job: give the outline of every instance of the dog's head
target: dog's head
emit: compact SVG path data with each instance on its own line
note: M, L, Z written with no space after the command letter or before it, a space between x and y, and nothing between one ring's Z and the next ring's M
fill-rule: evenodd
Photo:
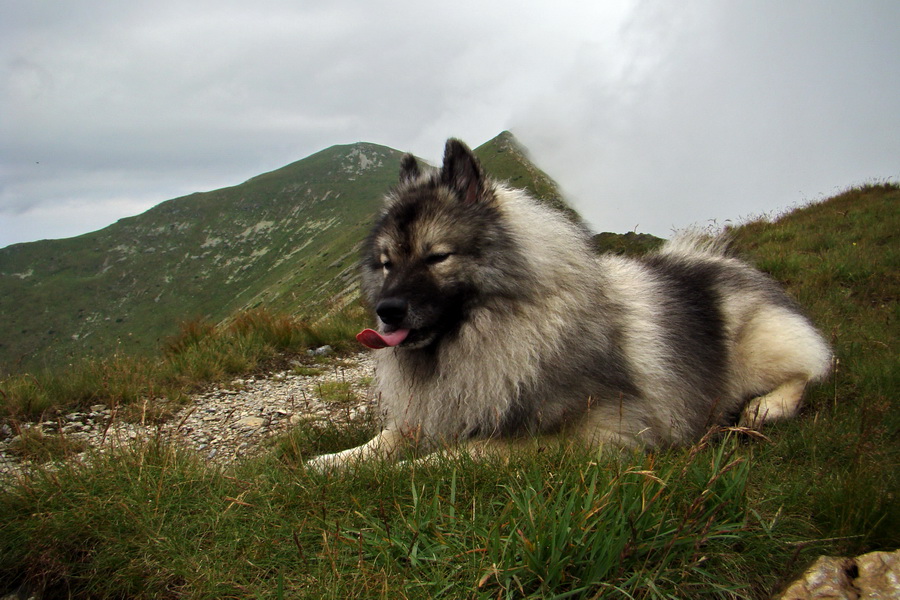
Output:
M362 265L362 291L379 319L379 331L367 330L358 336L365 345L377 348L392 346L408 349L428 347L456 331L474 306L492 296L503 293L502 281L515 269L518 254L514 251L510 232L505 228L494 185L485 175L481 166L471 150L459 140L451 139L446 144L442 168L423 172L412 155L403 156L399 183L387 197L385 207L364 246Z

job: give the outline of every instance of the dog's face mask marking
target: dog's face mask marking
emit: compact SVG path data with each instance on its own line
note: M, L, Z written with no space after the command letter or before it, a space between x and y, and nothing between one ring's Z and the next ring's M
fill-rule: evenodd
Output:
M366 267L370 301L380 322L379 332L368 331L360 340L369 347L381 348L401 345L406 349L425 347L453 329L462 314L463 298L471 287L463 275L466 265L472 263L471 256L448 240L449 235L441 235L443 228L431 220L416 220L403 229L387 233L379 237L373 249L371 263Z
M483 233L478 214L490 209L490 194L485 191L484 175L479 164L469 150L460 144L449 143L445 152L444 165L440 171L423 175L415 159L408 154L401 163L400 184L388 202L386 210L368 243L363 273L363 288L380 321L379 331L366 330L357 337L365 345L375 348L398 346L409 349L425 347L454 330L466 310L463 298L471 297L472 282L467 279L478 270L477 262L481 253L478 242Z

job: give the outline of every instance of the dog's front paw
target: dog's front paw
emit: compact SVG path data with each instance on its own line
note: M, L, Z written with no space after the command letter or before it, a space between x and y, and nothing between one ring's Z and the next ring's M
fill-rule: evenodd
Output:
M332 454L326 454L315 457L309 460L305 464L307 469L308 469L321 474L326 474L334 471L338 469L343 465L343 461L339 455L339 453L334 453Z

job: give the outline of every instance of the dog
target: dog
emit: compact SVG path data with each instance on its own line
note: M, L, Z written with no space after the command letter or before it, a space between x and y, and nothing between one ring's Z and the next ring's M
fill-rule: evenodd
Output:
M422 168L411 154L402 157L399 183L387 194L384 207L364 244L361 265L361 292L378 317L378 328L364 330L357 339L376 350L376 389L386 416L383 430L365 445L311 459L309 466L324 471L368 459L399 460L412 444L420 454L451 447L475 455L508 450L527 440L554 440L591 447L657 448L691 444L713 427L739 424L752 427L797 414L807 383L822 380L830 370L831 350L823 337L777 282L730 254L722 240L682 234L642 259L598 254L591 249L589 232L558 211L489 178L472 152L461 140L449 139L440 169Z

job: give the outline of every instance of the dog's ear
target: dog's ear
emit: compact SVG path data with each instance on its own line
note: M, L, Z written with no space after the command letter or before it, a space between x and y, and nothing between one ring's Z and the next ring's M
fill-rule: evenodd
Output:
M470 149L462 141L455 139L449 139L446 144L441 175L441 182L455 191L461 200L466 203L478 202L484 200L485 188L484 173L479 162Z
M416 158L411 154L406 154L401 158L400 177L400 182L404 183L413 181L419 178L420 172Z

